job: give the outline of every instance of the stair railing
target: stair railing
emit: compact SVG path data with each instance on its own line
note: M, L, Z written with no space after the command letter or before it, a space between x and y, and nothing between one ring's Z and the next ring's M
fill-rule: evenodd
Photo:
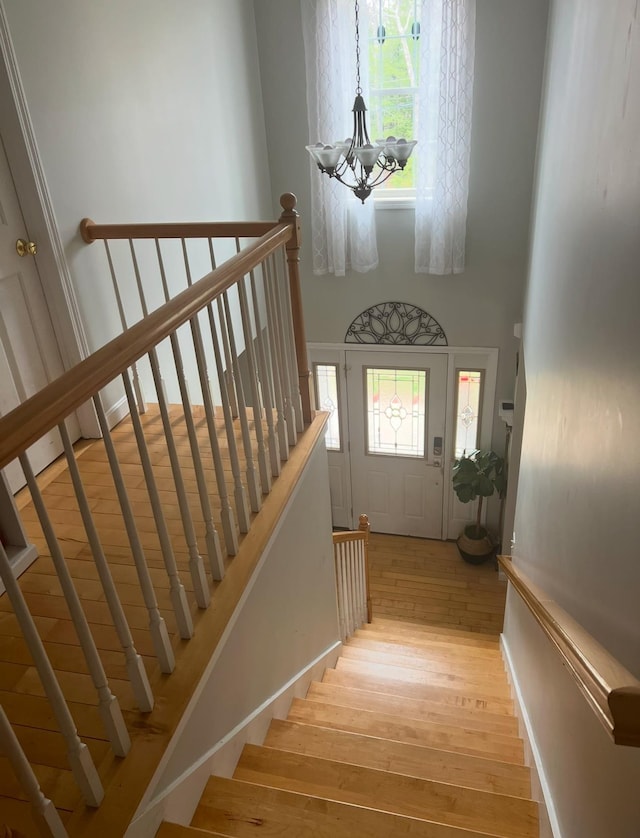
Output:
M366 622L372 622L372 608L370 592L368 551L369 523L367 515L361 514L359 518L359 527L357 531L333 532L333 541L338 607L338 613L341 636L344 641Z
M518 569L513 564L509 556L499 556L499 561L513 587L518 593L563 660L595 715L616 744L640 747L640 681L624 667L581 626Z
M179 574L162 498L150 454L150 444L157 445L157 428L151 440L138 415L146 406L139 366L148 364L176 494L195 602L200 610L209 607L211 586L198 542L181 463L170 414L166 383L168 376L179 392L201 512L208 572L214 582L223 578L226 561L238 552L239 535L248 531L252 513L256 513L298 435L312 419L311 383L306 356L298 271L299 225L294 196L284 194L279 222L101 225L85 220L80 227L85 242L103 241L123 332L0 420L0 471L18 457L94 688L106 736L115 755L125 757L131 743L116 696L112 693L82 602L67 566L63 542L31 466L28 447L54 428L59 430L77 509L122 653L136 704L143 713L154 708L154 695L119 594L65 422L78 407L90 401L100 426L121 519L145 607L154 654L162 673L170 674L175 666L173 645L156 594L134 508L100 391L120 381L133 426L136 448L153 517L179 637L187 641L194 632L190 602ZM0 577L67 746L68 762L86 804L97 807L105 793L87 746L80 739L54 669L8 557L9 546L0 539ZM1 735L40 817L50 811L3 716ZM184 356L185 342L194 354L198 389L205 416L208 444L203 451L198 438ZM219 500L222 538L216 528L204 467L211 456ZM235 254L218 267L213 243L230 237ZM203 264L190 255L196 239L209 260L202 279L194 281ZM239 417L246 470L242 473L233 417ZM141 319L131 325L131 287L136 288ZM128 243L129 261L125 265L114 244L121 239ZM160 347L168 342L172 363L162 363ZM232 473L225 471L221 449L227 449ZM249 371L241 369L240 340L244 348ZM249 400L243 390L248 376ZM214 408L213 384L219 400ZM222 407L222 424L215 412Z

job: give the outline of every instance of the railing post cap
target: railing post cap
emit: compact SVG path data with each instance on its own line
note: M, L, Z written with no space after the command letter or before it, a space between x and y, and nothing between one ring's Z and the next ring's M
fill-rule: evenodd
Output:
M296 196L292 193L283 193L280 198L280 204L283 210L288 213L295 212L295 208L297 204L297 200Z
M80 223L79 230L82 238L85 243L89 244L95 241L90 231L90 226L95 226L95 222L89 218L84 218Z

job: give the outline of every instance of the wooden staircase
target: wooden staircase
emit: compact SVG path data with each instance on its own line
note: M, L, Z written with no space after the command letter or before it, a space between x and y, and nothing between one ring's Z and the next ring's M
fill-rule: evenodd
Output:
M312 683L305 700L294 699L287 720L273 720L263 746L246 744L232 778L210 777L189 827L164 822L157 834L159 838L192 838L208 836L294 836L298 838L345 838L352 836L414 836L422 838L538 838L538 805L530 799L530 781L496 636L377 618L348 640L335 669L327 670L321 683Z

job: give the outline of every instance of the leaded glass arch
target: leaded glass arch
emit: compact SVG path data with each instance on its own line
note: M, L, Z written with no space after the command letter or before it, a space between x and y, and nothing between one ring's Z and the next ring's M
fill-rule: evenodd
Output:
M444 331L438 322L429 313L414 305L398 302L385 302L370 307L355 318L346 332L345 343L378 344L430 346L447 346L448 342Z

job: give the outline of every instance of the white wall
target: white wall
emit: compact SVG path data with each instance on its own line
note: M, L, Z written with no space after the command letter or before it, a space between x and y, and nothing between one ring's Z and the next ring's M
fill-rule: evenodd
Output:
M306 88L299 0L271 0L256 3L256 19L273 195L275 202L283 191L293 191L298 197L303 223L302 279L307 337L312 342L341 342L352 319L370 304L391 300L415 303L430 312L444 328L451 346L495 346L501 348L497 398L513 397L516 342L513 337L513 324L521 320L523 287L526 271L530 204L546 27L547 0L477 0L476 72L467 245L467 269L462 275L441 277L414 274L414 211L392 210L377 212L380 264L377 270L366 274L349 273L346 277L313 277L310 262L310 199L309 158L304 146L309 142L306 107ZM504 427L495 422L494 447L503 450Z
M85 215L99 221L239 220L270 217L271 208L252 0L110 0L104 3L79 0L3 0L38 145L91 349L101 346L119 331L116 307L104 266L102 245L85 246L77 235L78 224Z
M619 0L604 4L598 0L553 0L547 78L541 138L533 244L524 338L527 378L527 401L515 527L514 561L640 678L640 566L638 550L640 436L637 431L640 412L640 282L640 24L636 0ZM613 746L588 711L579 693L520 603L510 595L507 609L506 638L526 705L563 838L633 838L640 833L640 750Z

